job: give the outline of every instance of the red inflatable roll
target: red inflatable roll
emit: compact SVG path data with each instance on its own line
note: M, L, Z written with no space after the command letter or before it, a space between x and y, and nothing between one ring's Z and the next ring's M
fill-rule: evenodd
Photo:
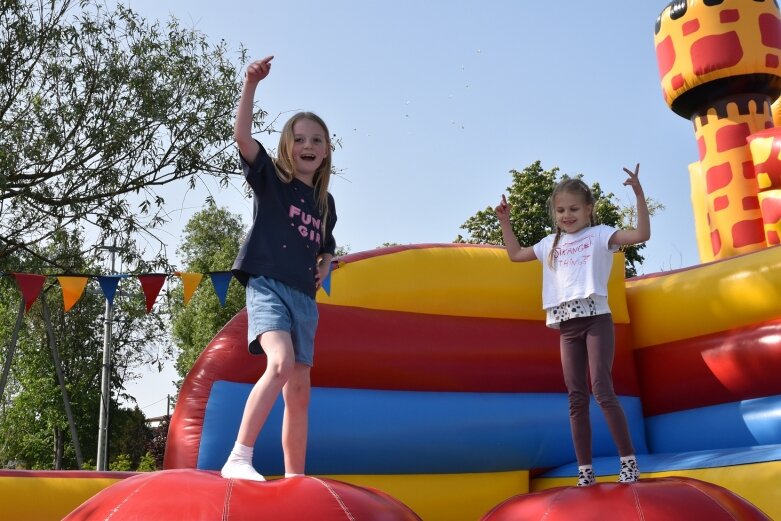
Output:
M93 521L110 519L114 521L142 520L195 521L200 520L229 521L287 521L313 520L324 521L345 521L358 519L368 521L420 521L419 517L402 503L382 492L337 481L312 477L303 477L262 482L222 479L217 472L181 469L140 474L112 485L86 501L66 517L67 521L89 520Z
M516 496L500 504L483 517L481 521L572 521L627 521L632 520L655 521L685 520L690 521L772 521L769 517L743 498L724 488L704 481L681 477L642 479L634 484L602 483L588 487L560 487L534 493Z

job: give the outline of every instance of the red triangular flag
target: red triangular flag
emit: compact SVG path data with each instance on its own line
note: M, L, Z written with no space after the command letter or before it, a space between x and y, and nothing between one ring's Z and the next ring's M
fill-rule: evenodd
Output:
M25 311L28 312L33 303L38 298L46 279L45 275L18 273L12 273L19 288L22 294L22 297L25 304Z
M166 279L166 274L145 274L137 276L140 282L146 299L146 303L147 313L150 312L161 289Z

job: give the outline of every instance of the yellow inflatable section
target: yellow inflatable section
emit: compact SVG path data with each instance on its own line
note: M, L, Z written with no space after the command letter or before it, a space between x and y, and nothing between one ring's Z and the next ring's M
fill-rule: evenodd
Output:
M455 316L511 319L546 320L541 304L542 284L542 268L540 262L514 263L509 260L505 248L492 246L458 245L413 245L407 248L379 250L375 255L369 253L358 262L340 263L331 273L331 295L318 292L318 302L336 305L351 306L372 309ZM608 289L610 306L615 323L627 323L629 319L625 296L624 271L624 255L619 253L615 256Z
M110 472L55 471L29 472L0 471L0 519L12 521L35 521L60 520L82 503L110 485L135 473Z
M365 487L381 490L402 501L425 521L478 520L495 506L510 497L529 492L529 471L511 471L507 472L460 474L351 475L324 476L330 478Z
M626 285L627 301L632 319L632 332L635 349L731 329L778 318L781 305L781 249L774 247L757 252L692 268L629 280Z

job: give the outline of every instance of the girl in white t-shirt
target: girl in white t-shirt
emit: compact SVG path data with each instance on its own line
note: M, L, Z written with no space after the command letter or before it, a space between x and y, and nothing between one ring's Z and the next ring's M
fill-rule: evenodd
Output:
M496 210L509 258L516 263L539 259L543 264L543 306L546 311L546 325L559 330L562 367L569 398L571 431L579 468L578 486L587 486L596 483L592 465L589 407L588 370L595 399L603 412L620 456L619 483L633 483L640 477L625 414L615 393L611 373L614 354L614 330L607 297L607 285L614 253L620 246L646 242L650 236L649 212L638 176L639 163L634 171L624 168L629 177L623 184L632 187L637 199L637 229L620 230L602 225L595 225L593 212L595 200L589 187L579 179L565 179L556 186L550 198L550 211L555 224L555 232L531 247L522 247L515 236L510 221L510 208L504 195Z

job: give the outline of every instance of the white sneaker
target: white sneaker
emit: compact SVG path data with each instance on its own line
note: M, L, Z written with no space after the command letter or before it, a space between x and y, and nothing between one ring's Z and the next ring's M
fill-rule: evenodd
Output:
M262 482L266 481L263 475L257 472L251 464L243 462L236 462L229 459L221 470L221 477L228 479L242 479Z

